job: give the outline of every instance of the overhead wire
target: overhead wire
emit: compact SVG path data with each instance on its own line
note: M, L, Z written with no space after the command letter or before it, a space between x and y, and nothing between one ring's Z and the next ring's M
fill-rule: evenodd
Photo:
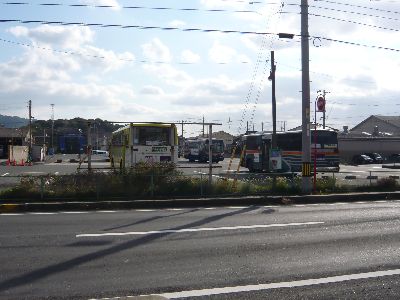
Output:
M29 44L21 42L12 41L7 39L0 38L0 42L9 43L9 44L18 45L31 48L49 51L62 54L84 56L92 58L101 59L107 59L110 57L100 55L96 55L87 53L80 52L67 50L62 50L51 48ZM152 64L171 64L190 65L199 64L196 62L181 62L159 61L154 61L139 59L140 60L117 57L114 58L121 61L137 63ZM232 62L229 63L221 61L222 62L214 62L218 65L223 65L232 64ZM248 64L251 62L245 61L241 61L236 63L244 64Z
M314 2L321 2L340 5L351 7L361 8L364 9L376 11L388 13L400 14L400 11L389 10L373 7L348 3L341 2L337 1L327 0L314 0Z
M171 11L200 12L216 12L243 13L252 13L259 14L259 12L252 10L239 10L217 9L190 8L168 7L160 7L138 6L129 6L107 5L83 4L77 4L55 3L41 3L19 2L1 2L0 4L4 5L15 6L32 6L55 7L61 7L84 8L111 8L116 9L120 8L125 9L137 9L165 11L167 10Z

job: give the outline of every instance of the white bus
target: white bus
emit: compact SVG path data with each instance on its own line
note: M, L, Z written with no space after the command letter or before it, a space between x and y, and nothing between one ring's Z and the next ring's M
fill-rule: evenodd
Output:
M121 168L134 167L137 163L142 162L152 163L167 162L177 163L178 159L178 138L176 124L156 123L130 123L130 124L113 132L111 144L109 149L111 166Z

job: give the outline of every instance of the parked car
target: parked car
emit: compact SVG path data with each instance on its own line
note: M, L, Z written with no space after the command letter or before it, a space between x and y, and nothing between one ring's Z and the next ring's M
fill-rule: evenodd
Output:
M373 159L370 157L364 154L360 154L362 155L355 155L352 160L353 163L357 165L360 164L368 164L373 163Z
M388 157L388 161L390 162L393 162L400 163L400 154L392 154Z
M364 153L364 155L366 155L371 158L372 158L374 163L383 163L383 159L381 155L378 153Z

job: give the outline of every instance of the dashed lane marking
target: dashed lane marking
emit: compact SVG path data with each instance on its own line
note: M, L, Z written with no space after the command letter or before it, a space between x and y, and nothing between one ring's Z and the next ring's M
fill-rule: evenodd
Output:
M324 224L324 222L303 222L301 223L296 223L274 224L248 225L240 226L211 227L195 228L173 229L159 230L147 231L139 232L141 231L127 232L123 232L101 233L94 233L80 234L76 235L77 238L84 237L92 237L115 236L141 235L172 233L200 232L205 231L215 231L230 230L253 229L267 228L276 227L283 227L298 226L311 225Z
M5 177L5 176L9 175L9 173L5 173L1 175L1 177Z

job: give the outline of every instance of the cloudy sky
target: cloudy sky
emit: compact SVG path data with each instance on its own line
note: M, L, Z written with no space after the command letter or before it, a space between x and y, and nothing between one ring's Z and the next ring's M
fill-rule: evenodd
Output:
M271 129L271 84L268 78L270 67L270 51L274 49L277 67L277 109L278 129L285 120L287 129L301 124L301 57L299 37L289 40L278 40L276 33L283 32L300 34L300 0L277 1L265 0L250 2L243 0L80 0L57 1L28 0L26 5L0 4L0 19L7 20L83 23L123 26L90 26L47 24L31 22L0 22L0 114L27 116L27 100L32 99L33 115L36 119L49 119L51 115L51 103L55 104L55 118L99 118L116 121L200 121L203 115L207 120L224 124L214 130L225 130L235 134L244 131L247 121L260 131L262 121L266 130ZM310 0L310 51L311 101L315 99L318 90L327 90L327 124L337 128L347 125L351 127L372 114L400 115L400 85L398 81L400 66L400 5L399 1L379 0ZM274 33L265 35L184 30L189 28ZM186 134L193 135L200 131L200 126L185 126ZM177 28L180 30L162 30L161 28ZM338 41L360 44L365 46L342 43ZM88 4L78 8L73 4ZM61 4L49 6L42 3ZM390 49L378 49L373 47L385 47Z

